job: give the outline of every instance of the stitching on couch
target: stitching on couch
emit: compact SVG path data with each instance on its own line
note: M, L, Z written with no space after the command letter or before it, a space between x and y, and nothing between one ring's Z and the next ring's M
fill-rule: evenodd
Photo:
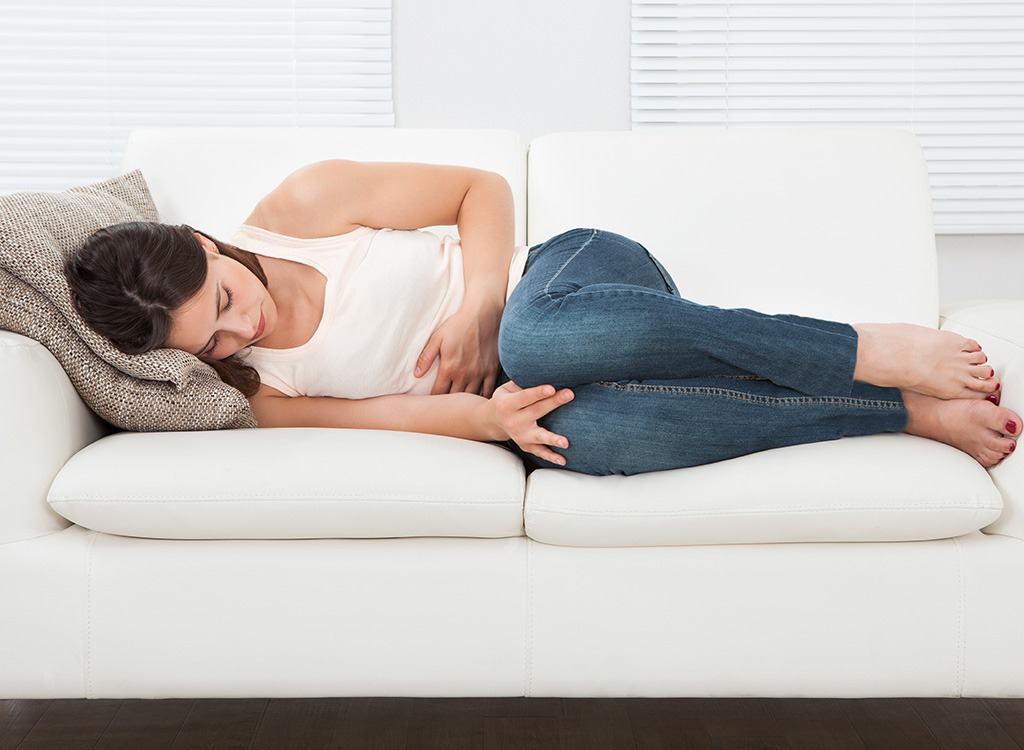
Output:
M267 502L311 500L315 501L336 500L363 500L405 502L443 501L450 504L495 506L504 505L522 506L522 499L493 498L480 501L459 500L442 496L420 496L414 495L406 496L334 495L330 494L316 495L306 493L297 495L282 495L223 497L196 495L173 497L146 495L134 495L130 498L111 498L106 496L88 495L56 495L49 498L48 502L53 503L62 502L97 501L113 503L135 502L141 500L154 503L165 502Z
M52 535L61 533L74 526L74 523L69 523L69 525L59 530L48 532L35 536L22 539L16 539L3 542L0 542L0 547L8 545L31 541L44 538Z
M85 621L84 626L83 670L85 693L85 698L93 698L91 664L91 577L93 557L93 548L99 533L92 530L87 547L86 556L87 560L86 571L85 610L84 615Z
M963 697L965 681L966 661L966 648L964 623L966 614L965 609L966 603L965 580L965 563L962 544L958 538L954 537L950 540L953 544L956 582L956 632L955 637L956 659L956 665L955 697Z
M534 625L534 594L533 571L533 541L526 536L526 565L527 591L526 614L525 675L524 697L532 697L532 672Z
M1019 349L1024 347L1024 343L1014 339L1007 338L1001 335L960 320L953 318L941 317L939 325L944 326L948 321L950 328L943 327L939 330L952 330L956 333L965 334L961 331L953 329L956 327L968 329L973 333L980 333L981 337L995 339L1013 345ZM971 337L976 339L980 337L975 335Z
M700 515L715 516L749 513L764 514L789 513L871 511L927 510L1003 510L1003 505L941 505L926 503L920 504L889 505L813 506L777 506L773 508L757 507L719 510L707 509L693 509L677 511L649 512L642 513L630 510L620 511L596 511L592 509L572 508L554 508L534 505L526 509L529 513L568 514L596 517L647 517L656 518L691 517Z

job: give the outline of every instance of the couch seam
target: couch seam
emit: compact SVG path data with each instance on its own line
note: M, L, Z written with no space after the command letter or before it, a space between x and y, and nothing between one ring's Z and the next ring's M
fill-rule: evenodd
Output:
M1014 339L1008 338L1003 334L994 332L988 329L982 328L977 325L956 319L955 317L947 317L941 316L940 325L950 324L971 330L971 332L983 334L986 338L993 338L1019 348L1024 348L1024 343ZM942 328L942 330L950 330L947 328ZM978 338L978 336L972 336L972 338Z
M534 542L528 537L525 537L527 546L526 555L527 598L526 609L525 676L524 697L532 697L533 634L534 595L533 582L533 562L532 558Z
M0 547L7 545L31 541L44 538L52 535L62 533L76 524L69 522L69 525L64 527L61 529L43 533L35 536L22 539L16 539L0 542Z
M192 495L176 497L163 497L151 495L138 495L128 498L116 498L94 495L51 495L47 502L95 502L118 503L143 501L155 503L164 502L277 502L285 500L312 500L316 501L333 500L383 500L397 502L412 502L443 501L451 504L470 505L513 505L522 506L522 499L510 499L495 497L476 501L460 500L444 496L427 496L411 495L403 496L381 495L374 496L361 494L345 495L336 495L330 494L316 495L306 493L294 495L285 495L281 494L257 496L219 497L214 496Z
M614 516L655 517L690 517L700 515L733 515L743 513L772 514L776 513L872 511L911 510L927 509L932 510L961 510L965 511L988 510L1002 510L1004 505L978 505L974 506L956 505L942 505L922 503L917 505L882 505L868 506L864 505L846 506L778 506L773 508L757 507L720 510L702 509L694 509L687 511L641 512L633 510L619 510L595 511L591 509L538 507L534 505L527 508L525 512L534 514L545 513L553 515L566 514L597 517Z
M966 611L965 564L962 545L958 537L953 537L951 541L953 545L956 582L955 594L956 598L956 679L954 696L963 698L965 682L966 662L966 644L965 629Z
M92 689L91 632L91 613L92 609L91 594L91 580L93 556L93 549L99 532L91 531L86 551L86 581L84 623L83 671L85 692L85 698L90 699L95 697Z

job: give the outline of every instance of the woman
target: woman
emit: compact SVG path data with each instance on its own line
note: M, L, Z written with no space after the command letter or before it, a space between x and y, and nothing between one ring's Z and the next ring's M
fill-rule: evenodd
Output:
M592 474L635 473L707 463L773 447L882 432L905 431L955 445L989 468L1011 453L1024 422L999 404L998 383L979 344L953 333L904 324L850 324L696 305L681 298L668 274L640 245L615 234L575 229L530 249L513 247L513 197L501 176L471 168L336 161L314 163L293 173L257 204L230 246L186 227L128 224L96 233L66 267L76 306L85 320L129 354L169 345L215 364L224 379L247 393L260 426L323 426L406 430L509 443L533 466L557 466ZM441 241L415 228L457 223L462 243Z

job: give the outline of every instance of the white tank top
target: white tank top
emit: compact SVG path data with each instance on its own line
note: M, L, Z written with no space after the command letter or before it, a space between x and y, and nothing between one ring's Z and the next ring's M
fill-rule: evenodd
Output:
M360 228L339 236L311 239L294 238L244 224L229 242L260 255L302 263L318 270L326 279L323 318L308 343L284 350L254 346L239 355L244 363L256 368L263 383L290 396L325 396L354 399L401 393L430 394L440 364L438 359L423 378L413 376L416 361L434 330L461 306L464 294L462 251L458 240L421 231ZM522 275L528 248L517 247L511 259L506 299Z

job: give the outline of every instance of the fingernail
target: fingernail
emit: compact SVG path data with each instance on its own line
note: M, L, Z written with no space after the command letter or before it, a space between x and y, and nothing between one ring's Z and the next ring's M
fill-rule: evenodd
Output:
M1011 434L1015 433L1017 430L1017 426L1015 422L1011 420L1006 423L1007 432Z

